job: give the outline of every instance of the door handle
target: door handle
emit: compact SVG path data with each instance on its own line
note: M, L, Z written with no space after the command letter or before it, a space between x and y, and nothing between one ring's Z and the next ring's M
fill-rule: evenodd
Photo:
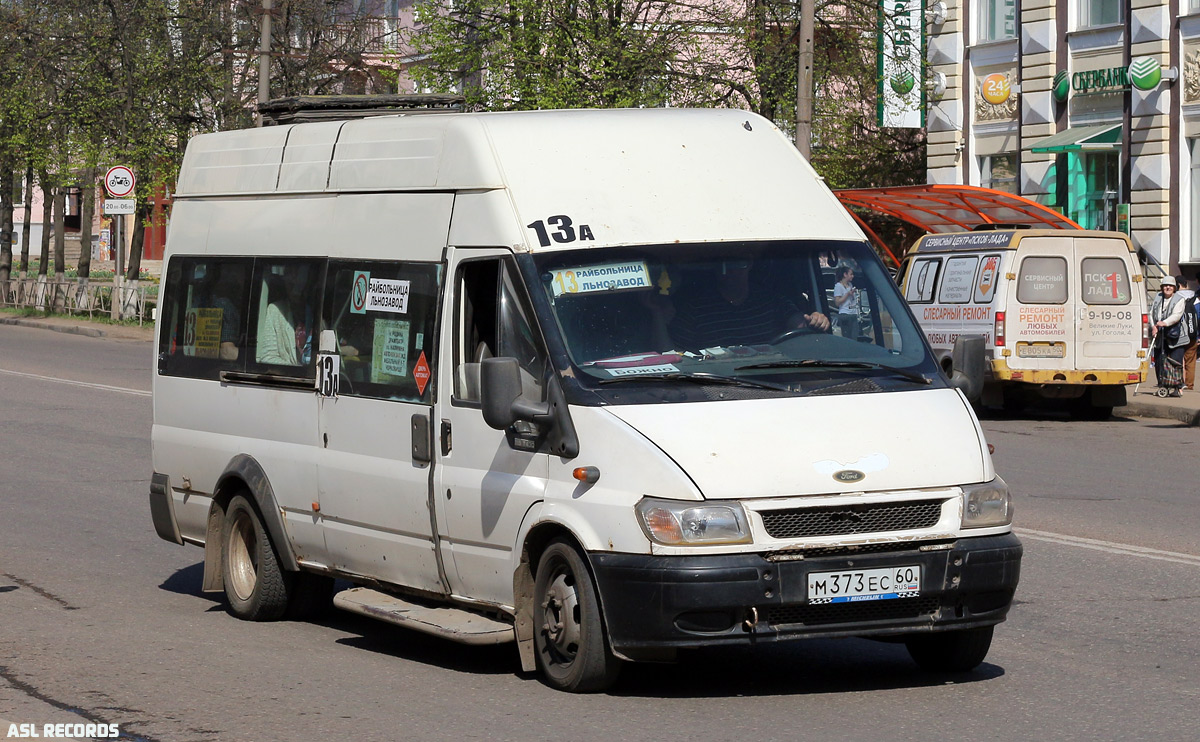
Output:
M451 422L447 419L442 419L440 426L440 434L441 452L442 456L447 456L452 449L452 441Z

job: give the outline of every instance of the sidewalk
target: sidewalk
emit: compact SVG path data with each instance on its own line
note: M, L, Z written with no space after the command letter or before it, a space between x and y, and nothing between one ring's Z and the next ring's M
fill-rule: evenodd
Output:
M1181 398L1161 398L1154 395L1157 387L1152 380L1135 387L1129 387L1127 391L1128 404L1114 409L1114 415L1120 417L1137 417L1173 420L1191 426L1200 427L1200 391L1183 391ZM153 341L153 327L149 324L141 326L108 325L67 317L28 318L7 316L0 312L0 325L15 325L45 329L91 337L124 340L139 340L149 342Z

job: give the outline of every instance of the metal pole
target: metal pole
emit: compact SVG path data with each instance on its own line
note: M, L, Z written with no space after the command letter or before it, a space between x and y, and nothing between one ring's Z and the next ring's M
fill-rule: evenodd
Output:
M124 246L122 233L123 215L113 214L112 219L112 243L115 251L114 256L114 269L113 288L110 300L111 306L111 318L115 320L121 319L121 288L123 275L122 270Z
M271 33L271 14L274 0L262 0L262 15L260 29L259 65L258 94L257 101L260 106L269 102L270 49ZM262 127L263 121L261 111L257 117L257 125Z
M813 85L815 6L814 0L801 0L800 13L796 118L796 135L795 144L805 159L809 159L811 152L811 140L813 109Z

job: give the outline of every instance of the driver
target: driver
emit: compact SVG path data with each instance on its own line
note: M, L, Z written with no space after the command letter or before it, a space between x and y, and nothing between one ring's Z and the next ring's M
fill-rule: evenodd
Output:
M738 257L721 261L717 267L715 285L680 293L678 307L666 301L651 301L650 308L660 329L660 339L667 341L663 347L696 350L710 347L765 344L792 330L805 329L822 332L827 331L830 325L828 317L818 311L804 312L791 300L774 290L751 282L752 258Z

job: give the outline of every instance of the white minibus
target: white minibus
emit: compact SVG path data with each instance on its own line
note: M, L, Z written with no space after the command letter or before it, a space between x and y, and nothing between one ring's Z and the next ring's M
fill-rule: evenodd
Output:
M151 514L162 539L204 547L204 590L223 591L234 616L255 621L297 616L329 602L336 577L354 584L332 598L341 608L467 644L515 643L521 666L556 688L580 692L607 688L625 661L670 661L680 649L817 637L865 636L904 642L918 665L933 671L966 671L982 663L1017 586L1022 548L1012 531L1010 495L964 393L982 378L982 354L963 345L953 382L940 368L910 310L857 226L802 157L768 120L737 110L613 110L393 116L214 133L190 141L177 185L157 325ZM829 278L839 266L852 266L865 321L848 330L836 321Z
M1008 408L1049 399L1065 400L1071 414L1084 419L1109 418L1114 407L1126 404L1126 387L1146 380L1148 369L1149 326L1142 272L1129 237L1118 232L1013 228L1010 224L971 232L932 234L921 237L905 257L904 292L933 349L947 369L955 341L964 334L985 337L985 380L982 396L983 405Z

